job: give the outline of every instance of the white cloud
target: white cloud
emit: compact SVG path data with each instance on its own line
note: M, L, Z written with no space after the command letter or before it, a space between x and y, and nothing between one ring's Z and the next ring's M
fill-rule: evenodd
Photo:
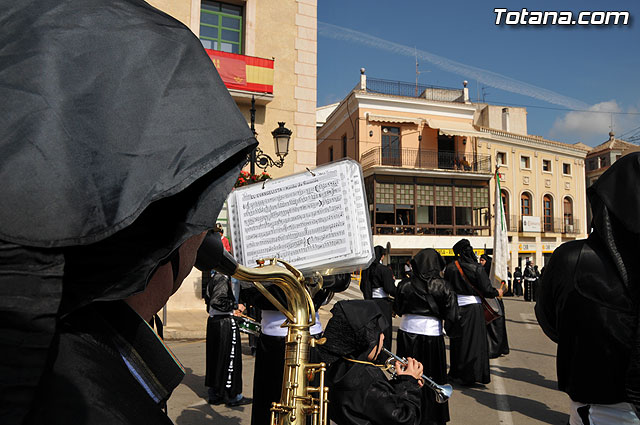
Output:
M618 104L616 100L610 100L590 106L587 110L595 112L583 112L573 111L568 113L555 121L550 131L551 137L561 140L568 139L575 141L580 141L592 145L601 143L607 140L612 122L612 114L602 112L636 112L634 108L626 111ZM620 114L613 114L613 128L615 133L619 135L625 129L629 128L633 123L637 121L637 116Z

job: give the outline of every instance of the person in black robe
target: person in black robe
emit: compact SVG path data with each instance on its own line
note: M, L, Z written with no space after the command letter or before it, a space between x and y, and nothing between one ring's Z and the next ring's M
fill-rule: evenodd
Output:
M287 329L279 327L286 319L256 287L242 283L241 300L255 306L260 309L262 314L261 327L261 333L257 341L254 369L253 386L253 399L251 415L251 425L269 425L271 414L270 410L273 402L280 401L283 382L285 355L285 344ZM313 300L316 311L316 323L310 330L312 336L319 339L322 335L322 325L319 318L318 309L331 297L332 293L341 292L347 289L351 280L351 274L342 274L323 277L323 288L313 295ZM285 307L287 303L283 291L274 284L265 284L266 289ZM310 361L317 361L316 350L312 348L310 352Z
M397 354L402 357L412 357L423 364L425 374L439 384L447 384L446 350L443 334L443 319L452 324L457 320L458 308L456 296L446 281L440 277L445 267L445 262L439 253L431 248L420 250L411 261L413 273L411 278L405 279L399 283L393 309L403 320L397 335ZM433 389L424 386L422 390L422 410L421 425L442 425L450 420L448 402L437 404Z
M2 2L3 30L0 34L0 116L0 200L0 366L0 424L171 423L161 408L185 372L148 324L190 271L205 231L215 226L215 219L256 141L198 39L185 25L141 0L26 0L18 2Z
M490 359L497 358L502 355L506 355L510 352L505 321L506 313L503 300L499 297L496 300L500 309L501 315L500 317L487 324L487 331L488 351ZM480 262L489 278L492 264L492 260L490 256L486 254L481 254Z
M393 301L392 297L396 296L396 288L394 276L390 268L382 264L385 254L385 248L379 245L374 247L375 260L367 269L362 272L360 288L363 294L364 300L374 300L384 314L389 326L384 332L385 338L384 347L390 350L392 345L392 319L393 311L392 307Z
M454 262L448 264L445 270L444 279L448 281L456 294L460 311L459 330L457 334L450 337L450 364L449 377L460 382L464 385L471 385L475 383L486 384L490 382L489 362L487 340L487 330L484 318L483 308L480 303L478 292L486 298L493 298L501 295L501 290L497 290L491 286L489 279L484 269L478 262L469 241L466 239L462 239L452 247L456 256ZM456 263L461 267L466 279L461 274Z
M532 261L527 261L525 269L523 274L524 288L524 301L535 301L534 296L534 290L538 277L533 265Z
M517 266L513 274L514 296L519 297L523 295L523 290L522 286L523 282L523 278L521 270L519 266Z
M637 258L637 251L640 240L640 153L631 153L616 161L587 191L593 214L592 232L587 239L564 243L555 250L545 269L535 310L538 321L545 334L557 344L557 366L558 388L571 398L571 423L640 423L637 417L640 407L640 319L638 312L640 297L640 268ZM613 419L607 422L589 422L594 416L606 413Z
M214 270L213 275L208 284L205 299L207 303L209 316L207 321L206 340L206 357L205 384L208 388L208 402L215 405L225 403L228 407L232 407L250 404L253 399L242 396L242 361L241 340L239 328L233 315L238 308L232 288L230 277Z
M326 384L329 388L329 419L338 425L416 425L420 423L421 407L421 383L420 378L423 372L422 365L414 359L408 359L408 366L405 370L397 361L395 365L398 376L389 381L379 366L373 363L382 348L384 335L383 331L388 325L385 318L376 303L369 300L350 300L337 302L331 310L333 316L327 324L325 332L326 342L318 347L320 359L329 365L325 377Z

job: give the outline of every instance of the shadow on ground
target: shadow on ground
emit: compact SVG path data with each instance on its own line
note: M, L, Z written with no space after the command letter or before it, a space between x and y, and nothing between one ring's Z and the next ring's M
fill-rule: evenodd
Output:
M558 425L566 424L568 421L568 415L564 413L549 409L546 404L530 399L517 396L505 395L496 395L491 392L483 390L483 386L473 387L465 387L457 385L453 388L461 393L474 398L477 402L497 411L502 410L502 411L517 412L540 423Z

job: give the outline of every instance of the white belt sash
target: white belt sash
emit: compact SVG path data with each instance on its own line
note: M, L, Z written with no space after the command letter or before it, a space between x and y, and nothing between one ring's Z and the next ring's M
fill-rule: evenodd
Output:
M288 328L280 326L286 321L285 315L278 311L268 310L263 310L261 324L262 333L269 336L286 337L288 330ZM310 329L311 335L316 335L323 332L322 325L320 321L319 312L316 312L316 322Z
M457 295L457 299L458 303L459 306L463 306L473 304L480 304L481 302L480 298L478 296L468 295Z
M400 329L406 332L429 336L439 336L443 334L442 329L442 321L432 316L425 316L419 315L408 314L404 315L400 327Z
M388 298L388 294L385 292L383 288L379 287L380 288L374 288L372 291L372 298Z

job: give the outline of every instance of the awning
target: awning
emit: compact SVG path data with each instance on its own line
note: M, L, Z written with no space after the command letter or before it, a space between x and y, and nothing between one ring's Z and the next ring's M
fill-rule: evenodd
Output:
M478 131L474 128L471 122L463 121L452 121L430 118L425 118L424 120L429 127L434 129L438 129L440 133L450 136L466 136L475 137L484 136L485 134Z
M412 124L419 125L424 121L420 118L405 117L397 116L381 115L375 114L371 114L367 112L365 115L368 121L384 122L391 123L407 123Z

